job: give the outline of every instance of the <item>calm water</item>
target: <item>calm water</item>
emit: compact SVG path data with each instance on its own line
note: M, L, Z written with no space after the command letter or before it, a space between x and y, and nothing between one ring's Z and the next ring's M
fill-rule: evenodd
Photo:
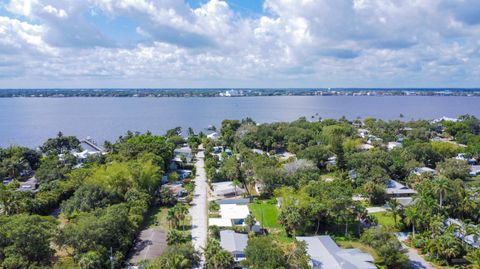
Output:
M218 126L223 119L241 119L249 116L258 122L291 121L303 116L310 117L316 114L324 118L337 118L344 116L350 119L369 117L388 119L398 119L400 114L404 114L404 119L431 119L443 116L455 117L467 113L480 117L480 97L405 97L399 96L385 97L317 96L313 97L303 96L283 96L278 97L212 98L10 98L0 99L0 146L4 147L13 144L36 147L48 138L56 135L59 131L82 138L90 136L97 141L114 140L128 130L143 131L149 130L157 134L161 134L168 129L178 126L185 128L191 127L198 131L203 130L210 124Z

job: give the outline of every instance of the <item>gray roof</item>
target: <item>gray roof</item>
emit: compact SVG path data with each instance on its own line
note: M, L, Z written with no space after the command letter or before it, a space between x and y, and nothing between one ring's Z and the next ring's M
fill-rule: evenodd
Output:
M310 237L297 237L298 240L303 241L307 243L307 252L311 259L314 268L319 269L373 269L377 268L373 263L374 259L370 254L364 253L357 249L342 249L334 242L330 236L312 236Z
M224 230L220 231L220 244L222 248L232 253L236 254L243 253L248 244L248 235L246 234L237 233L231 230Z
M387 181L386 186L387 187L386 190L387 194L416 194L416 191L412 189L411 189L404 185L394 180L391 180L391 179Z

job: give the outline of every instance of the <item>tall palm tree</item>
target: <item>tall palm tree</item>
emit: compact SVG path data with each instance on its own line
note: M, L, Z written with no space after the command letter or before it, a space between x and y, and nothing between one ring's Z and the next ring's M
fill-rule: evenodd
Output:
M237 188L243 184L238 180L236 179L232 181L232 185L234 186L235 192L235 196L239 195L237 193Z
M394 219L394 223L396 227L397 225L397 218L399 213L400 207L401 206L397 199L390 199L387 204L388 204L389 207L388 212L389 210L392 214Z
M184 205L186 204L179 203L181 204L177 204L174 208L174 213L179 222L181 221L182 223L181 222L183 231L185 227L185 223L183 223L188 213L188 208Z
M178 226L178 220L175 207L171 207L173 208L168 209L167 214L167 221L169 222L169 226L172 228L177 228Z
M441 176L439 177L437 177L434 181L434 188L435 192L439 195L439 205L441 209L443 205L443 201L447 193L447 191L451 190L450 182L448 178Z
M415 236L415 226L417 221L419 217L418 209L417 208L413 206L410 206L405 209L405 220L407 223L412 225L412 234L414 238Z

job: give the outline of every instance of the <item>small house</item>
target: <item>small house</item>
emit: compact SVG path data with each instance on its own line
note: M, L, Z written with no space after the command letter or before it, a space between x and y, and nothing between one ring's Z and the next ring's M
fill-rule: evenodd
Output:
M476 176L480 175L480 165L471 165L469 175L473 177Z
M220 182L214 183L212 185L213 193L215 196L222 197L232 197L240 195L245 192L243 188L239 186L235 186L232 181L228 181L224 182Z
M244 251L248 244L248 235L246 234L238 233L231 230L221 230L220 233L220 243L221 247L229 252L233 255L235 263L237 264L241 261L245 259L245 255Z
M429 174L433 175L433 176L437 174L435 170L431 168L427 167L417 167L419 168L415 168L413 171L414 174L419 175L425 174Z
M395 197L408 197L413 195L417 193L415 190L411 189L404 185L394 180L391 179L387 181L386 186L386 194L392 198Z

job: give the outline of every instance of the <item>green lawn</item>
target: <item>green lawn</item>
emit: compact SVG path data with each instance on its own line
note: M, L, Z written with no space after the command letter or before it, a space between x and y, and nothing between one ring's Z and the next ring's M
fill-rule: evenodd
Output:
M262 224L267 228L281 228L281 225L278 223L279 211L275 204L273 204L262 202L258 201L260 202L250 204L249 207L251 211L256 219L258 221Z
M379 212L377 213L371 213L370 215L374 216L377 220L379 225L384 226L388 226L393 227L394 225L394 219L391 213L387 212ZM397 220L398 222L398 218L397 216Z
M364 244L359 241L345 240L339 240L335 242L342 248L348 249L351 248L356 248L362 251L363 252L371 254L374 259L378 261L379 257L375 250L371 247Z

